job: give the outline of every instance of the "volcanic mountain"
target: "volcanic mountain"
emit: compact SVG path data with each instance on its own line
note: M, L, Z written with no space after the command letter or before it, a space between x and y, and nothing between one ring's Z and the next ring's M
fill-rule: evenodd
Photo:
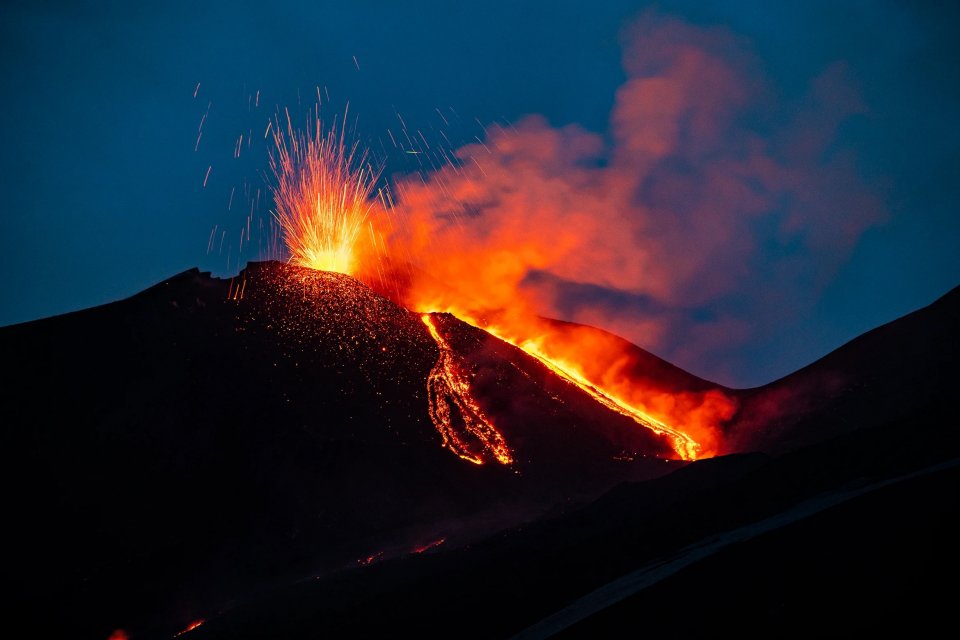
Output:
M933 634L950 624L953 598L949 585L960 569L960 432L955 428L953 392L958 383L960 289L955 289L932 305L868 333L796 373L760 388L736 392L741 404L727 435L750 449L749 429L768 452L736 454L695 462L657 479L622 483L590 504L505 530L469 546L441 548L429 556L403 557L279 589L239 606L198 629L196 638L302 637L314 635L376 637L401 631L410 636L484 638L619 638L632 631L675 637L821 635L827 631L854 635Z
M732 391L697 378L625 342L629 375L669 393L721 393L736 398L739 408L726 427L732 450L776 453L736 455L690 464L676 460L673 443L601 403L524 352L448 314L421 315L401 307L348 276L271 263L252 263L234 279L219 279L192 269L119 303L0 329L0 345L10 374L2 392L11 554L7 573L19 589L15 606L40 635L103 638L120 628L131 637L170 637L204 618L193 637L271 637L382 634L402 629L432 636L501 637L524 630L624 573L683 554L701 538L718 539L765 518L783 518L813 496L835 495L839 487L876 485L950 460L959 453L954 430L945 430L946 390L956 383L957 290L929 308L862 337L802 371L758 390ZM613 629L627 600L598 599L606 619L582 607L550 629ZM946 481L923 490L930 496L957 496ZM658 609L682 615L670 595L657 595ZM743 575L768 562L758 555L740 566ZM725 585L730 594L749 591L735 578ZM937 541L949 530L927 524Z
M401 308L349 276L271 263L252 263L237 278L221 280L192 269L124 301L0 330L0 348L11 376L2 389L8 474L22 490L10 498L18 553L11 569L33 614L48 629L105 637L118 626L133 632L179 630L192 618L207 616L252 591L442 544L452 545L592 499L619 482L654 477L680 467L669 442L597 402L519 350L447 314L420 315ZM671 368L670 387L700 387L704 382Z

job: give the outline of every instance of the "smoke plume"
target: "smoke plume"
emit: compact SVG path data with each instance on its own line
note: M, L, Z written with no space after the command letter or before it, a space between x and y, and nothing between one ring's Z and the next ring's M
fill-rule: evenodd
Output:
M536 114L507 126L489 126L484 141L457 149L457 162L421 180L400 180L396 211L403 219L390 241L406 249L427 276L415 278L411 295L419 307L489 309L548 316L602 327L700 374L726 376L723 358L740 344L762 338L765 330L810 307L866 229L883 218L883 208L858 175L855 157L837 141L843 122L865 110L842 64L832 65L811 81L805 98L784 103L765 79L747 44L722 28L701 28L650 12L627 27L623 34L623 64L627 79L617 90L606 133L594 133L573 124L556 128Z

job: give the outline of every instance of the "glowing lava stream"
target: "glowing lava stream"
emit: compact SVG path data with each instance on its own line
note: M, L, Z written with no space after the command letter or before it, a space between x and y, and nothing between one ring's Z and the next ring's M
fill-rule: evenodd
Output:
M674 450L682 460L696 460L700 450L700 445L688 435L663 423L625 401L603 391L578 372L563 366L540 350L539 346L532 340L513 340L493 326L484 326L467 320L463 320L520 349L537 360L561 378L585 392L601 404L609 409L629 418L641 426L659 435L670 437Z
M511 464L513 459L503 437L471 396L469 383L454 358L454 353L448 342L439 332L430 314L422 314L421 318L438 347L440 354L428 377L427 388L430 417L442 438L443 444L461 458L477 465L485 464L483 454L488 454L502 464ZM451 406L458 411L467 435L478 441L482 450L478 453L472 452L470 446L454 427Z

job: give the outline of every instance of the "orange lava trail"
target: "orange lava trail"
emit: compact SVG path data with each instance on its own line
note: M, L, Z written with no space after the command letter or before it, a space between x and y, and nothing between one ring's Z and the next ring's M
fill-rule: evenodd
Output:
M446 542L446 538L444 537L438 539L419 546L415 547L410 551L415 554L422 554L427 551L438 547Z
M383 559L384 555L384 551L380 551L365 557L357 560L357 564L360 566L368 566Z
M199 619L192 622L185 628L173 637L179 637L184 635L196 629L205 623L205 619Z
M605 407L631 419L639 425L671 440L672 446L682 460L697 460L701 447L695 440L685 433L667 425L620 398L598 387L578 371L575 364L561 363L544 352L534 340L514 340L508 333L493 326L489 326L458 316L461 320L478 327L520 349L540 362L559 377L585 392Z
M423 314L421 318L439 348L440 354L436 363L428 375L427 386L430 417L442 438L443 444L461 458L474 464L481 465L490 457L505 465L514 462L510 451L502 435L471 396L469 382L457 362L453 351L446 339L440 334L431 315ZM454 425L453 408L459 414L464 433L460 433ZM468 440L477 441L473 446Z

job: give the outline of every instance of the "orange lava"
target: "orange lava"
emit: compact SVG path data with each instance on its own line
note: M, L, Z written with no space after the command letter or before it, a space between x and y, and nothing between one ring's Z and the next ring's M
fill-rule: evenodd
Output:
M434 318L427 313L421 317L440 352L437 362L429 374L427 384L430 417L441 436L443 445L461 458L479 466L490 459L506 465L513 462L510 451L502 435L472 397L466 368L437 328Z
M642 409L631 404L611 391L594 384L584 375L579 364L548 353L545 340L519 337L507 328L490 325L484 328L490 333L507 342L513 344L538 360L555 374L588 394L603 406L631 419L639 425L659 435L668 437L679 457L684 460L696 460L700 452L702 446L686 433L668 426Z
M447 538L443 537L420 546L415 547L410 551L415 554L421 554L429 550L436 548L445 543L446 539Z
M183 635L189 633L207 621L202 618L198 618L200 619L195 620L186 626L183 630L173 637L178 638Z
M176 634L175 637L179 637L184 635L196 629L205 623L205 619L197 619L189 624L186 628Z
M432 302L413 303L418 307L447 312L517 347L536 359L558 376L589 395L600 404L632 420L639 426L668 439L680 460L693 460L714 455L723 447L718 424L732 416L736 403L719 390L700 392L668 392L639 382L623 372L630 363L630 355L625 353L623 343L613 336L589 328L551 323L531 314L518 313L478 314L448 301L442 303Z
M383 559L385 553L381 551L357 560L357 564L360 566L368 566Z

